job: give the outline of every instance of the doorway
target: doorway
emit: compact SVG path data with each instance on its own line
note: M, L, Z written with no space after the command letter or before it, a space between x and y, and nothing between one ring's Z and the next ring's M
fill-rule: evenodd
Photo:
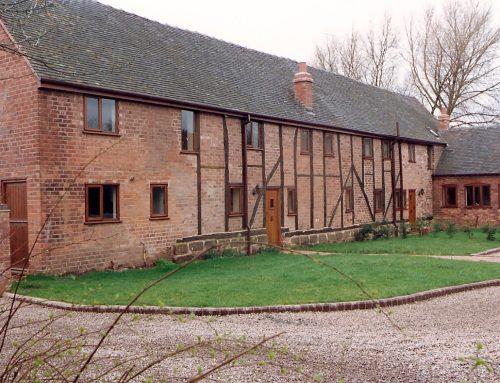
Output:
M278 246L282 246L281 225L280 219L281 211L280 191L279 188L267 188L265 193L266 199L266 224L268 243Z
M414 227L416 223L416 191L414 190L409 190L408 208L409 220L410 224Z
M12 270L27 268L29 250L28 243L28 228L27 205L27 185L25 180L15 180L11 181L2 181L2 201L7 204L10 210L10 238L11 260Z

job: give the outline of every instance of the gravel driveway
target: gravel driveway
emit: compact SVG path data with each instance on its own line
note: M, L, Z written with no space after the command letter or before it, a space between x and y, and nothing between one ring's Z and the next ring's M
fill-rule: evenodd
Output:
M123 323L113 331L113 335L99 352L99 356L108 355L130 356L145 350L152 355L164 350L201 339L213 338L215 333L245 344L257 343L263 336L286 332L278 338L277 350L283 350L281 356L300 368L303 363L307 377L288 369L284 372L272 364L275 360L271 354L271 364L253 363L270 357L269 353L253 355L238 365L212 376L216 382L243 382L308 381L315 374L319 374L324 382L417 382L500 382L500 376L487 373L484 368L473 369L458 358L473 355L477 341L485 345L480 355L493 363L498 375L500 356L500 288L495 287L457 294L419 303L393 308L390 317L403 331L398 330L385 316L372 310L324 313L273 314L219 317L211 321L206 318L185 318L161 316L126 317ZM153 371L153 376L182 381L184 376L196 374L197 368L202 366L204 372L213 361L208 353L202 351L160 363ZM54 323L52 332L60 336L74 335L81 325L90 331L105 327L115 316L111 314L74 313ZM50 310L35 306L21 309L15 322L45 317Z

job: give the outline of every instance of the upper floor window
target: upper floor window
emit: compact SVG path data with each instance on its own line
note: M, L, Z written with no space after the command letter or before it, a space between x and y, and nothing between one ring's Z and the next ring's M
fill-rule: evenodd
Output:
M363 158L373 158L373 140L372 138L364 137L363 140Z
M327 156L333 157L334 155L334 147L333 143L334 143L333 137L333 133L325 132L324 135L324 155Z
M312 139L312 134L311 130L307 129L301 129L300 132L300 153L303 154L309 154L311 153Z
M383 158L384 160L388 160L392 159L392 153L391 142L388 140L383 140L382 143L382 152Z
M491 190L490 185L465 185L465 199L466 207L476 207L491 206Z
M416 162L415 144L408 144L408 154L409 162Z
M86 211L85 218L86 222L110 222L119 220L119 184L89 184L85 186L85 199Z
M85 130L103 133L114 134L118 133L117 114L117 103L115 100L107 98L86 96L85 99Z
M442 206L445 207L457 207L457 186L455 185L443 185L442 192Z
M187 152L197 152L198 150L199 125L198 120L198 116L195 112L186 110L181 110L181 145L182 151Z
M159 218L168 218L168 184L150 184L150 217L158 219Z
M247 147L254 149L263 149L263 127L261 123L253 121L246 123L246 141Z

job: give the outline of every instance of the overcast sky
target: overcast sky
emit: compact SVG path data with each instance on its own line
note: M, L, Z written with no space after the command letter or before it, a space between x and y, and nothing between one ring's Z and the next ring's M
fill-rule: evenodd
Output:
M326 34L337 34L342 35L350 31L353 26L360 30L368 30L371 20L376 21L382 19L385 13L393 16L394 21L403 25L404 21L415 15L430 4L444 4L443 0L307 0L296 1L276 0L197 0L166 1L150 0L99 0L102 2L135 14L167 24L198 32L251 48L300 61L311 61L316 43L324 41ZM500 5L493 5L496 25L500 24ZM485 0L482 3L490 5L492 2Z

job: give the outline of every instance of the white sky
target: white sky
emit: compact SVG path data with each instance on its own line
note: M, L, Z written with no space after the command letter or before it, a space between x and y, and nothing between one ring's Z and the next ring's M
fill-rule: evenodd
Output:
M394 21L401 25L413 15L417 14L430 4L443 4L445 0L303 0L299 1L273 0L171 0L167 1L151 0L99 0L104 3L144 17L174 26L198 32L251 48L300 61L312 62L315 45L324 41L326 34L344 34L350 32L353 26L360 30L368 30L371 21L377 22L387 13L393 17ZM492 5L496 24L500 25L500 6L487 0L478 0L482 3Z

